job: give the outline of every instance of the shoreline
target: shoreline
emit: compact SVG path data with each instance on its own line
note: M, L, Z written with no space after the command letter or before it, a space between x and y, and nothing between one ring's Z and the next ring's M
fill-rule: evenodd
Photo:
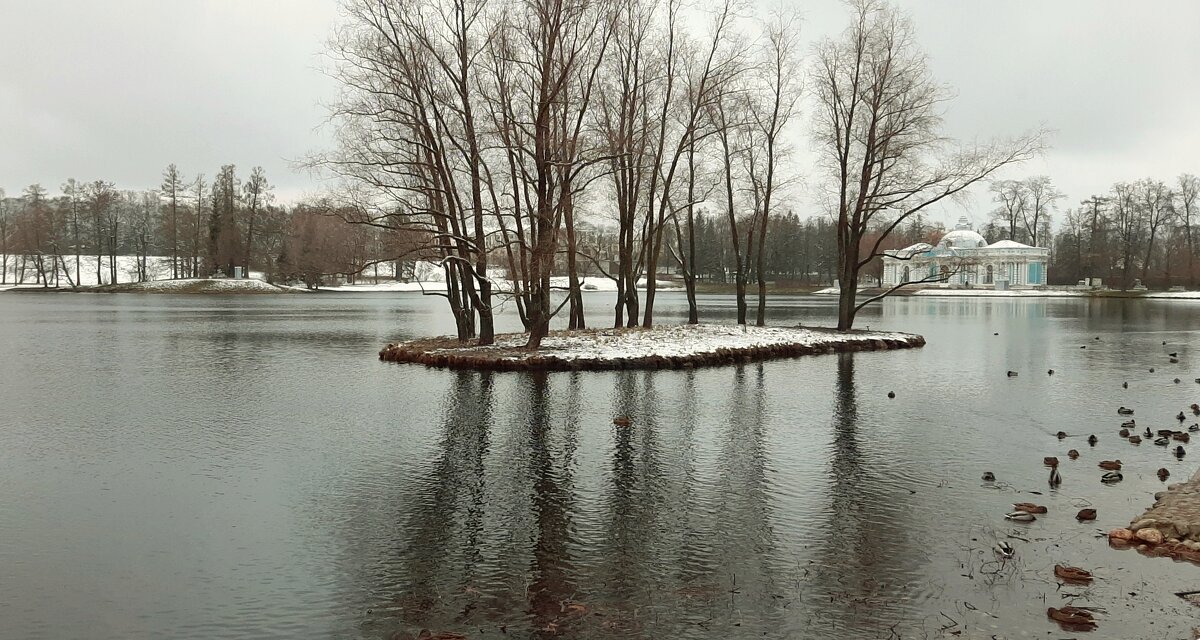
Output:
M153 280L144 282L81 286L73 288L69 287L52 287L17 285L6 288L0 287L0 293L43 294L61 293L82 294L105 294L122 293L145 294L218 295L267 295L309 293L301 288L276 285L254 279L177 279L175 280Z
M506 371L557 371L651 369L684 369L853 351L868 351L916 348L926 345L924 337L909 333L861 331L841 332L833 329L812 327L742 327L738 325L703 324L699 325L664 325L651 328L594 329L579 331L551 331L537 352L524 349L525 333L496 335L496 344L488 346L465 345L453 337L426 338L385 346L379 353L379 360L387 362L418 364L437 368Z
M0 293L127 293L209 295L244 294L320 294L333 295L350 293L359 294L421 294L445 290L442 282L347 285L309 289L297 286L277 285L254 279L178 279L97 285L45 287L40 285L0 285ZM1161 300L1200 300L1200 291L1128 291L1112 290L1086 291L1055 289L929 289L898 290L888 297L1023 299L1138 299ZM823 299L836 299L837 291L829 287L784 287L768 290L768 296L815 297ZM733 296L733 286L708 284L696 287L699 295ZM681 286L659 286L658 293L681 293L685 291ZM883 290L875 288L865 288L858 291L859 298L876 295ZM607 289L584 290L585 294L614 293Z

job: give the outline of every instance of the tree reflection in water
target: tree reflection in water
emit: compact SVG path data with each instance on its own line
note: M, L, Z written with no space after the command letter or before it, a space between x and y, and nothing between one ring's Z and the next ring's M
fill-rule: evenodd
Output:
M822 596L835 605L814 610L816 615L833 632L886 633L899 621L914 622L910 599L896 594L916 594L929 586L917 584L918 567L928 559L927 546L909 538L907 516L911 493L904 476L895 472L903 470L902 451L876 452L863 444L863 431L887 427L879 417L869 420L861 419L855 374L855 352L838 354L834 394L832 428L833 436L829 466L829 495L828 524L820 529L828 535L822 542L814 581L825 592Z
M535 525L533 555L529 569L528 604L536 637L555 637L568 618L580 612L571 599L577 591L570 555L570 516L574 510L571 483L571 457L575 448L573 434L576 430L574 426L568 427L563 459L556 462L551 440L552 426L548 374L544 372L529 373L528 439L532 488L532 504ZM570 396L578 396L577 385L572 383ZM568 411L567 424L572 426L575 420ZM577 404L577 399L567 405Z

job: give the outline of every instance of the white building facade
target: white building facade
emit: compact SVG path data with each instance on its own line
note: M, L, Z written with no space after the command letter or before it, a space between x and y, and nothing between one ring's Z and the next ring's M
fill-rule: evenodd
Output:
M887 251L882 259L884 266L882 287L922 281L930 287L976 287L1002 289L1017 287L1045 287L1049 249L1030 246L1010 240L1001 240L989 245L981 235L973 230L966 218L961 217L956 227L939 241L936 247L926 243L919 243L899 250Z

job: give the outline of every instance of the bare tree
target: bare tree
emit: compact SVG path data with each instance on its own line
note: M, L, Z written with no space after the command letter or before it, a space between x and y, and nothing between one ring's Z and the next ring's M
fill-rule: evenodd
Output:
M273 187L268 182L261 166L257 166L252 169L251 175L243 186L243 207L246 224L246 238L242 263L245 272L248 277L254 252L255 229L262 209L270 205L274 197L271 191Z
M947 98L947 89L932 79L925 57L919 52L910 21L882 0L855 0L851 25L838 40L827 40L818 47L813 87L819 104L814 130L823 169L828 171L837 226L839 301L838 329L850 330L862 304L856 299L860 270L881 254L881 245L895 228L911 215L957 194L992 175L997 169L1027 159L1039 150L1042 135L1034 134L1006 142L950 148L940 132L940 108ZM877 240L864 248L861 243L876 216L885 212L892 222L880 230Z
M795 57L798 44L798 28L795 17L780 14L764 26L766 40L764 50L765 61L759 67L762 78L759 84L765 96L755 96L751 101L750 115L752 123L762 142L765 165L763 175L751 174L756 203L761 202L761 209L758 213L758 244L755 269L758 282L758 301L756 326L764 326L766 309L766 255L768 220L779 184L778 164L785 152L780 137L791 118L800 95L798 74L793 71L800 65Z
M48 192L37 183L27 186L23 192L23 203L22 228L26 253L31 253L34 259L35 275L35 282L40 282L47 288L50 283L46 259L49 254L52 259L51 265L56 266L50 246L54 232L46 196Z
M1188 285L1194 288L1196 280L1196 273L1194 261L1196 250L1195 233L1196 217L1200 210L1200 177L1186 173L1178 176L1174 193L1175 199L1173 207L1181 225L1184 229L1188 254Z
M1130 276L1134 267L1142 228L1137 198L1137 190L1134 184L1121 182L1113 185L1111 215L1115 225L1121 249L1120 259L1121 269L1121 290L1127 290L1130 284Z
M992 213L992 219L1007 229L1006 239L1020 241L1018 233L1023 219L1027 214L1029 194L1026 182L1011 179L994 181L988 186L993 195L993 201L999 205Z
M204 213L204 204L206 200L205 182L204 173L199 173L195 179L192 186L194 190L195 209L192 215L191 238L189 243L190 267L190 277L195 278L200 277L200 258L203 252L202 231L205 218ZM209 265L210 271L213 265Z
M1151 178L1147 178L1137 182L1133 187L1136 193L1138 207L1147 231L1145 259L1142 264L1142 279L1146 280L1150 269L1156 237L1160 229L1171 217L1171 205L1173 197L1169 189L1163 181Z
M1024 182L1024 188L1027 198L1027 206L1021 209L1022 219L1031 246L1039 246L1039 238L1043 228L1049 224L1050 214L1064 196L1054 185L1050 177L1042 175L1027 178Z
M76 286L81 283L81 262L82 242L81 233L83 224L82 213L84 198L84 187L73 178L69 178L61 187L64 196L66 200L68 223L71 229L72 247L75 258L75 273L72 282L72 286Z
M537 349L548 332L550 320L558 310L552 305L550 275L556 257L564 215L571 210L578 186L576 180L581 172L600 160L596 157L588 158L582 134L604 52L610 41L612 12L599 0L525 0L520 14L506 16L503 28L513 36L498 40L497 70L505 60L513 92L495 96L504 102L492 108L498 129L521 146L509 149L508 162L520 172L515 187L523 192L526 236L520 247L527 256L528 269L520 284L529 335L526 348Z
M351 182L348 199L356 206L333 208L352 223L418 234L428 240L427 251L441 262L448 290L434 293L448 299L461 340L476 336L475 314L479 314L479 342L490 345L494 337L491 282L488 278L488 230L485 223L486 142L477 124L482 59L499 27L488 22L484 1L403 3L392 0L345 0L344 5L352 20L332 44L331 54L339 64L337 76L346 89L333 114L340 123L338 151L315 160L315 164Z
M736 172L742 148L739 144L739 133L746 131L744 114L739 110L746 105L740 93L724 92L712 105L709 116L713 123L719 148L724 192L724 203L729 232L738 324L747 324L746 288L747 284L747 257L742 245L738 216L738 202L734 185L738 177ZM752 237L752 223L746 233L748 239Z
M96 256L96 285L104 284L102 269L103 258L110 218L115 219L116 215L114 211L116 203L117 195L113 183L101 180L96 180L86 184L84 188L86 201L88 206L93 237L93 250ZM116 272L114 266L111 272Z
M182 178L175 164L171 163L165 170L162 178L161 193L167 201L168 215L166 216L167 228L166 236L169 240L171 251L171 266L173 279L181 277L181 271L179 257L179 202L180 194L184 187Z
M653 323L657 268L668 218L674 215L670 195L682 161L687 155L701 129L707 109L719 96L726 79L736 73L742 61L744 52L740 46L725 50L732 40L729 36L735 16L736 3L732 0L723 0L716 10L697 76L690 78L682 105L685 116L676 132L669 132L670 112L677 104L676 76L680 75L679 34L679 3L673 2L668 6L667 42L659 111L654 120L660 123L654 141L653 168L650 178L647 214L643 246L646 253L647 279L643 327L650 328ZM694 65L684 65L685 70L695 69Z

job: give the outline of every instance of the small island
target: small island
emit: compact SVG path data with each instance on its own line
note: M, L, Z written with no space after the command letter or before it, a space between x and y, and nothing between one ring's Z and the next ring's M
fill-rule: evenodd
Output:
M468 345L452 337L437 337L387 345L378 353L381 360L457 369L561 371L574 370L676 369L841 352L916 348L926 344L922 336L900 332L846 331L812 327L763 327L717 324L667 325L650 328L614 328L550 332L538 350L525 349L526 335L517 333L498 335L493 346Z

